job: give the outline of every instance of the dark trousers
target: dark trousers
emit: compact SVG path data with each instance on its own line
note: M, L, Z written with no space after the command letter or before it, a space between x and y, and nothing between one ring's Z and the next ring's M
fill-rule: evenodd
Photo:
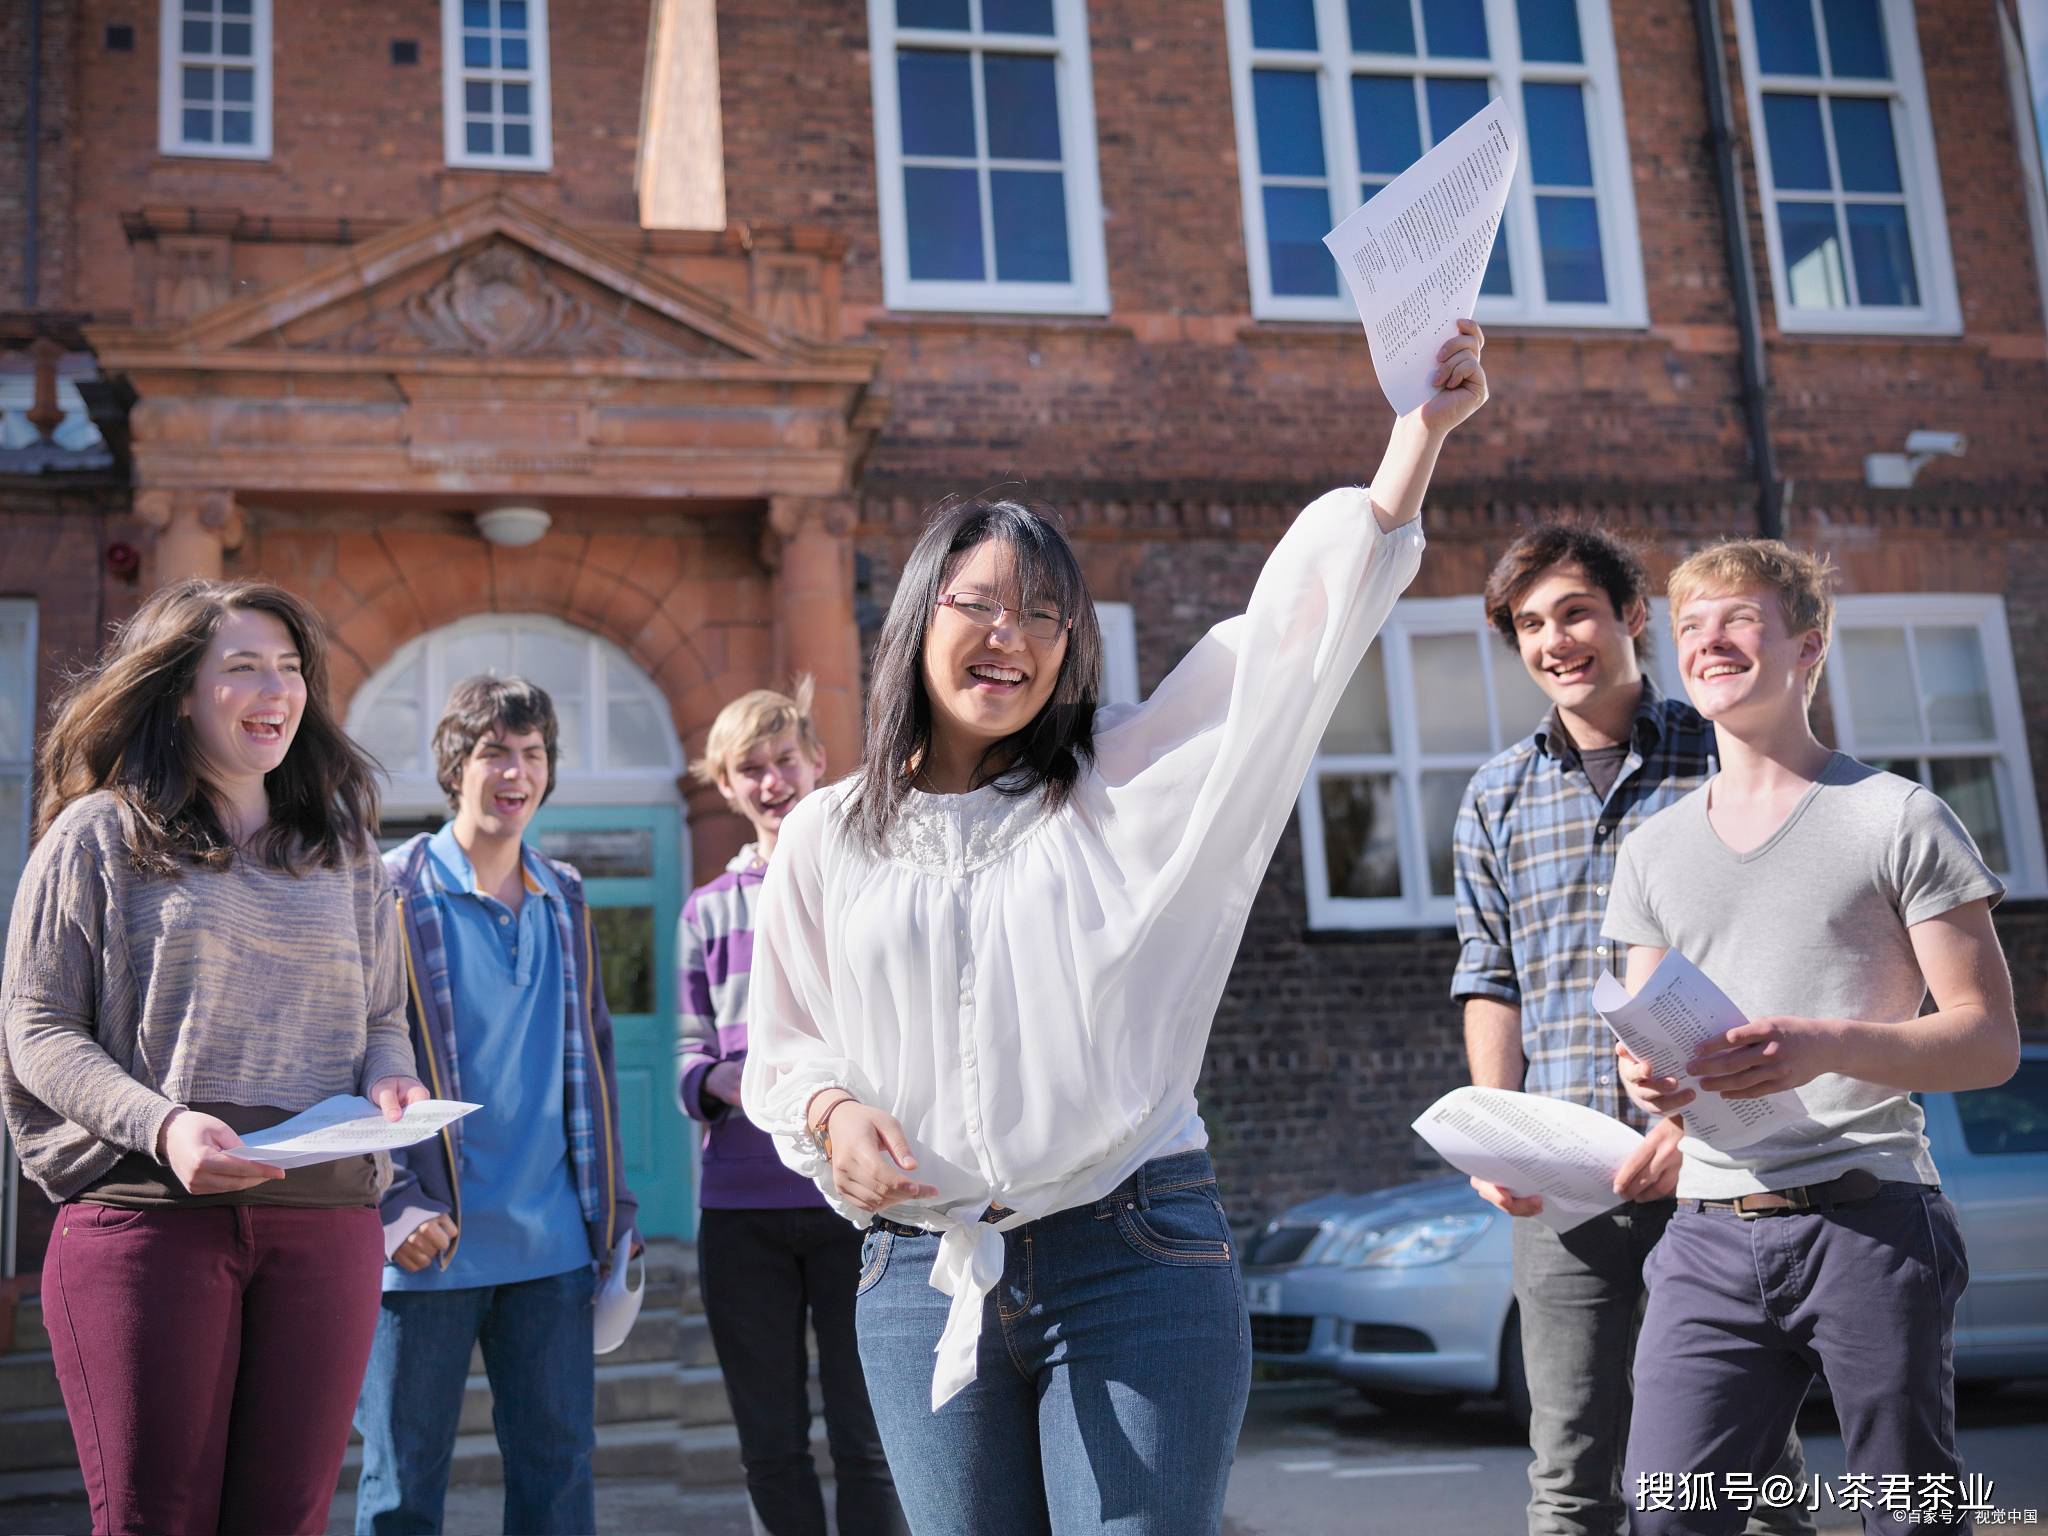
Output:
M816 1337L828 1440L835 1468L839 1536L902 1532L904 1525L861 1371L854 1312L862 1233L829 1209L703 1210L698 1239L702 1292L709 1328L730 1399L756 1524L770 1536L825 1536L825 1510L811 1452L806 1313Z
M1649 1300L1636 1355L1636 1399L1626 1464L1635 1536L1720 1536L1740 1529L1745 1515L1723 1498L1688 1496L1687 1478L1724 1491L1731 1475L1759 1483L1766 1474L1816 1374L1826 1378L1841 1428L1849 1473L1870 1474L1872 1487L1892 1475L1961 1477L1954 1421L1953 1315L1968 1273L1953 1205L1936 1189L1893 1183L1876 1199L1825 1211L1745 1219L1733 1211L1680 1207L1648 1263ZM1891 1512L1875 1504L1863 1516L1867 1532L1897 1532ZM1951 1532L1969 1529L1959 1520L1915 1528Z
M45 1262L42 1293L54 1361L77 1446L96 1533L291 1533L324 1532L378 1313L383 1240L376 1210L247 1206L139 1211L72 1202L61 1208Z

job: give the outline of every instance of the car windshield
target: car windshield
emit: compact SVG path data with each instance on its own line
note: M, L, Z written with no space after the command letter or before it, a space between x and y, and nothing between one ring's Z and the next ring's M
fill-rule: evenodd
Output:
M2048 1060L2024 1060L2015 1076L1999 1087L1957 1094L1956 1103L1966 1146L1971 1153L1983 1156L2048 1153Z

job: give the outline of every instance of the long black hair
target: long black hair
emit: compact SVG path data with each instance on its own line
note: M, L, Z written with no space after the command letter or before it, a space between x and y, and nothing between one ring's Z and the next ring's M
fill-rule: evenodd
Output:
M910 787L911 774L930 746L933 710L924 683L923 655L927 633L944 586L974 549L989 539L1003 543L1013 557L1017 583L1016 606L1050 606L1072 622L1059 674L1047 701L1028 725L987 749L977 769L978 781L989 777L1005 795L1043 794L1050 810L1063 804L1093 753L1094 718L1101 687L1103 647L1096 613L1080 566L1055 509L1043 502L999 494L1000 489L949 497L936 505L902 572L873 660L862 775L845 811L858 838L879 852Z

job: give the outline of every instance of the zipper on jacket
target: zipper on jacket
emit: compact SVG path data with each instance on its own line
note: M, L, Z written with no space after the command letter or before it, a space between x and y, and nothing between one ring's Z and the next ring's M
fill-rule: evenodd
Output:
M428 1015L414 965L411 947L409 925L405 920L404 897L400 894L397 898L401 922L401 934L408 983L420 1027L419 1034L426 1058L433 1093L438 1100L447 1098L428 1023ZM458 1159L453 1142L452 1126L444 1126L439 1134L444 1146L453 1204L451 1212L457 1227L455 1238L438 1258L438 1267L445 1272L460 1243L462 1226L461 1222Z
M613 1161L614 1142L608 1089L605 1085L604 1065L596 1043L593 1007L594 969L594 930L590 907L586 898L584 912L585 962L583 982L584 1024L590 1048L591 1072L597 1085L601 1112L599 1130L604 1156L606 1179L603 1196L606 1215L604 1253L599 1263L609 1263L616 1243L617 1185Z

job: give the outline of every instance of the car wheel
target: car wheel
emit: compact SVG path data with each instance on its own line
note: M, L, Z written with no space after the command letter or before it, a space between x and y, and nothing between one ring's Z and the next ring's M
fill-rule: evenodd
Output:
M1530 1394L1523 1352L1518 1308L1511 1307L1503 1331L1501 1346L1500 1395L1514 1423L1523 1430L1527 1429L1531 1414Z

